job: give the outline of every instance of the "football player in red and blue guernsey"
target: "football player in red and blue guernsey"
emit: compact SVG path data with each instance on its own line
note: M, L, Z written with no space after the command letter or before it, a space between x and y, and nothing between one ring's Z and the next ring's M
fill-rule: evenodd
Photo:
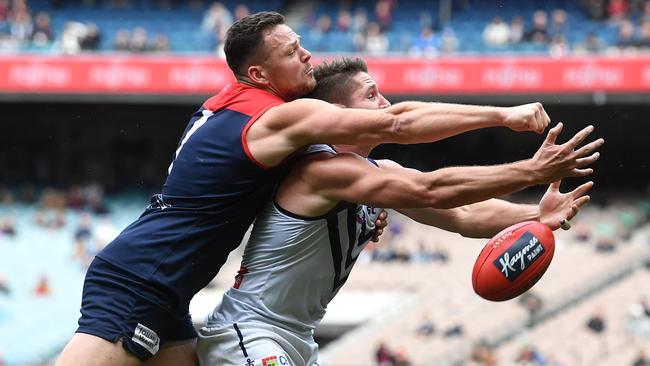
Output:
M285 24L283 16L272 12L262 12L243 18L229 29L225 46L227 62L237 80L210 99L193 115L174 154L162 192L152 197L149 207L95 258L88 271L84 285L79 328L61 354L56 365L139 365L145 363L164 365L196 365L194 349L196 336L188 309L191 298L215 276L232 250L239 245L245 232L270 196L272 187L282 172L283 163L295 152L314 143L346 144L411 143L431 142L478 128L507 127L516 131L544 132L550 120L540 103L509 107L495 107L416 102L402 102L381 110L343 109L320 100L298 98L315 88L310 53L301 46L299 36Z

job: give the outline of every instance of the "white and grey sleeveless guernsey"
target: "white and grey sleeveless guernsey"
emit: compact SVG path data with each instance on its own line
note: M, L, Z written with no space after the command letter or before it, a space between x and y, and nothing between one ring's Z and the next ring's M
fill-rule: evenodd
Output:
M359 254L372 237L375 230L375 222L381 210L348 202L341 202L327 214L319 217L303 217L284 210L272 199L257 217L250 239L246 246L240 270L234 286L225 293L222 302L208 318L206 327L230 326L234 323L260 323L279 327L303 337L311 337L315 328L324 315L328 304L345 282ZM325 151L334 154L334 150L326 145L313 145L306 150L305 154Z

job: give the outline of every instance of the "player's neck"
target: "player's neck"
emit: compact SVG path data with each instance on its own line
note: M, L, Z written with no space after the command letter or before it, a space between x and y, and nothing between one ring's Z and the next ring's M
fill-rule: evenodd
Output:
M256 88L264 90L272 94L285 101L289 101L294 99L296 98L286 98L281 95L276 90L271 87L259 84L254 82L247 77L241 76L237 76L236 80L238 81L236 82L243 84Z

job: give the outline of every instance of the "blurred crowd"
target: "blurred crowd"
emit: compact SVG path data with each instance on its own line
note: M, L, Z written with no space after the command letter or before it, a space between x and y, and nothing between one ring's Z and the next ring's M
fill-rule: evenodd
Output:
M18 191L0 187L0 246L20 242L21 236L30 231L37 230L52 232L65 231L71 233L70 242L74 247L71 261L86 269L94 255L113 239L117 235L118 230L110 219L110 212L105 202L104 190L100 184L89 184L81 186L74 185L67 189L59 189L48 187L41 189L37 189L31 185L23 185ZM35 286L34 293L38 295L48 295L48 278L44 275ZM6 278L0 272L0 295L10 295L11 287ZM21 222L19 223L13 211L21 211ZM31 213L32 217L23 217L25 212ZM15 209L21 206L27 210Z
M508 19L496 14L487 24L479 24L469 33L458 34L455 29L465 10L472 7L472 1L449 0L455 10L446 15L439 9L424 9L413 16L412 24L407 32L395 30L395 13L401 10L399 0L368 0L364 2L339 0L336 15L310 8L293 17L298 24L290 24L299 30L312 52L358 52L374 56L379 56L397 52L417 57L427 57L460 52L478 53L505 50L518 51L517 46L524 45L530 49L557 57L573 54L634 53L650 48L650 0L577 0L583 15L597 26L590 30L571 28L571 13L560 7L549 12L541 9L529 14L516 14ZM101 51L130 52L138 53L153 52L163 53L176 51L166 31L148 29L144 24L110 30L108 34L98 26L96 20L67 18L64 11L65 0L53 0L49 12L31 8L27 0L0 0L0 50L42 50L67 54ZM200 0L185 1L160 0L155 3L159 11L181 8L200 14L201 23L192 25L197 31L188 33L190 38L211 40L201 52L212 52L223 56L223 43L226 31L233 22L249 14L250 10L245 3L215 2ZM139 11L136 0L111 0L107 9L104 1L82 0L80 6L87 9L106 9L110 11ZM482 48L474 50L461 48L461 43L482 39ZM613 39L593 29L616 30L618 36ZM55 29L52 19L55 15L65 19L60 29ZM185 43L192 43L194 39L186 39Z

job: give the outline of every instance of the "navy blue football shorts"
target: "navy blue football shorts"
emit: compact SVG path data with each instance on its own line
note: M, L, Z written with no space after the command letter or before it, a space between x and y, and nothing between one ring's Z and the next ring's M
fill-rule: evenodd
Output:
M176 310L166 301L161 293L144 284L133 276L100 258L95 258L88 269L83 288L81 315L77 332L94 335L112 342L122 341L125 348L141 360L145 361L157 353L160 348L189 341L197 337L189 312Z

